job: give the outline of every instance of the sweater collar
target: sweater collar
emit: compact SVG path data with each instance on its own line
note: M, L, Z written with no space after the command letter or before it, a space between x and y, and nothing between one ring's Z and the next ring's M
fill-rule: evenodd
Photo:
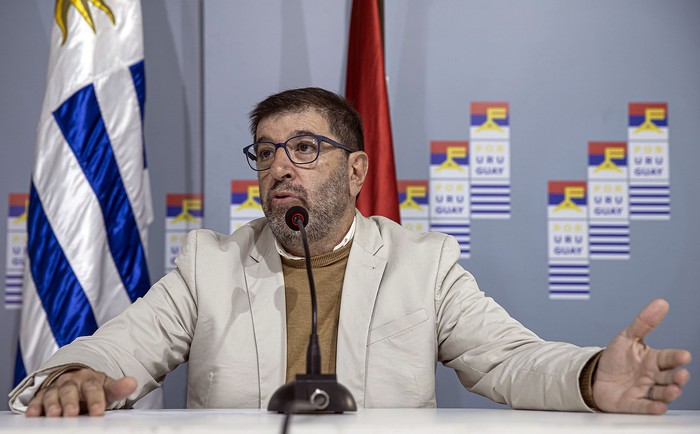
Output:
M355 216L352 223L350 228L340 243L333 248L333 251L336 251L347 245L354 237L356 225L357 217ZM304 258L293 255L287 252L281 245L275 237L275 246L278 252L282 257L293 260L303 260Z

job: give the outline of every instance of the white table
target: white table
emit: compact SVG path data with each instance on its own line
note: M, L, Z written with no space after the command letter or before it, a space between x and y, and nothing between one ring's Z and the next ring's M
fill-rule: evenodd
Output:
M700 411L672 411L662 416L650 416L505 410L463 409L368 409L340 415L293 415L289 433L428 433L433 434L464 433L648 433L656 434L679 433L700 433ZM30 418L8 412L0 412L0 433L42 434L123 433L185 433L189 434L244 433L279 433L284 416L260 410L123 410L108 412L105 417L93 418L84 416L64 419Z

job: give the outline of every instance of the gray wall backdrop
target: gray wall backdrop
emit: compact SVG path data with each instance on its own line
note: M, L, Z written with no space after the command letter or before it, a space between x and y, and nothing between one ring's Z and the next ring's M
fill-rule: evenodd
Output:
M397 170L400 179L427 179L430 140L467 140L470 101L509 101L511 113L512 219L504 221L472 221L472 258L461 263L476 276L482 289L502 304L512 315L546 339L569 341L581 345L604 345L650 300L661 295L671 302L671 315L647 341L652 345L688 348L700 357L700 320L695 312L700 305L700 295L694 272L700 262L700 232L694 223L700 213L698 151L700 108L700 27L700 2L693 0L592 0L585 2L545 0L446 1L386 0L385 48ZM239 150L250 141L246 113L262 98L284 88L313 85L343 92L350 1L296 0L232 1L220 0L144 0L143 7L147 81L146 140L153 187L155 222L151 227L149 254L152 279L163 274L164 205L166 193L205 192L205 227L228 232L230 179L254 179ZM627 103L633 101L665 101L669 103L672 215L670 222L631 222L632 258L628 261L591 261L591 301L551 301L547 300L546 213L546 182L555 179L585 179L588 140L626 140ZM53 0L29 0L0 3L0 205L6 210L8 193L28 190L36 126L43 93L53 6ZM19 312L6 310L0 319L0 392L10 390ZM438 368L438 404L445 407L483 407L495 405L462 389L452 371ZM186 366L166 377L166 406L177 408L185 404ZM695 378L673 408L700 409L700 373L695 362L689 369ZM7 221L0 217L0 238L5 242ZM4 277L5 247L0 250L0 270Z

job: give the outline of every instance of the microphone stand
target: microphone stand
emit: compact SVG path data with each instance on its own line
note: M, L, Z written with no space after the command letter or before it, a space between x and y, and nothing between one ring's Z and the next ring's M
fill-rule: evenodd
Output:
M311 333L307 350L307 374L296 374L295 379L278 388L272 396L268 406L268 411L275 411L281 413L342 413L346 411L356 411L356 403L349 390L338 382L335 374L321 374L321 357L317 331L317 308L315 287L311 265L311 257L305 227L308 221L308 213L304 208L296 206L289 209L286 218L287 224L291 229L300 231L304 248L307 273L310 288L312 313L312 322Z

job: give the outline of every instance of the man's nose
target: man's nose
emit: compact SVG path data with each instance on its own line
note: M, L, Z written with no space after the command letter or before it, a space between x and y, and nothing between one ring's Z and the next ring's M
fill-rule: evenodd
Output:
M280 180L286 178L292 178L294 171L294 165L290 159L285 151L285 149L280 147L276 150L274 159L270 168L270 172L274 178Z

